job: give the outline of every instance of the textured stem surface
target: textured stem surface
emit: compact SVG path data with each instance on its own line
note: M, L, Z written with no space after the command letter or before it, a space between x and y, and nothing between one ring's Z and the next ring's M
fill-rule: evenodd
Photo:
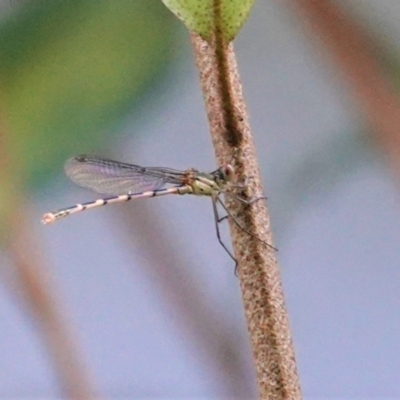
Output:
M287 314L284 303L281 281L275 251L239 228L230 220L230 226L235 256L238 262L238 271L249 332L251 339L257 375L260 397L264 399L300 399L301 396ZM248 187L240 194L249 199L263 195L260 175L236 62L232 44L226 45L217 38L210 44L196 35L192 34L192 42L197 64L214 146L219 166L228 163L234 166L237 180L242 180L246 177L250 177ZM230 211L244 228L263 241L272 244L269 220L264 200L257 201L250 206L246 206L237 201L227 199L227 205Z

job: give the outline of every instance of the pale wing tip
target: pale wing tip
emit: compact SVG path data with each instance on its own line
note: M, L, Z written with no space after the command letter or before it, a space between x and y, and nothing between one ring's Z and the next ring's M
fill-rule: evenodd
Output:
M47 225L53 223L56 219L54 214L52 213L47 213L42 217L41 222L42 224Z

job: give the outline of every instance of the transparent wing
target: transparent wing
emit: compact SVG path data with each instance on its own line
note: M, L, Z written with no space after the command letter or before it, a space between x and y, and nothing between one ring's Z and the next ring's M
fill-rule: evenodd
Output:
M168 184L182 184L183 172L165 168L148 168L115 161L82 155L68 160L65 165L65 171L67 176L75 183L80 186L98 193L116 195L131 193L137 193L150 190L157 190Z

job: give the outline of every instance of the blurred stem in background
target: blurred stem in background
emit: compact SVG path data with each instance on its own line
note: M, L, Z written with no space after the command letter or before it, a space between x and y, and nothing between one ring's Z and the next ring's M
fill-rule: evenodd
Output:
M0 109L0 162L2 193L0 206L3 225L1 232L1 242L11 263L12 271L6 271L4 264L1 268L3 284L15 299L31 317L49 354L63 396L70 399L90 400L95 398L95 390L82 360L82 356L74 339L75 337L59 304L50 271L44 260L35 237L28 226L30 206L23 195L23 176L18 168L18 163L13 157L16 153L10 144L12 135L6 123L6 119Z
M389 163L398 180L400 177L400 99L393 80L388 79L386 72L387 68L383 63L383 59L390 59L389 54L384 57L383 47L378 45L371 32L366 32L363 27L346 14L344 10L338 4L328 0L292 0L287 3L297 12L312 40L320 43L321 52L331 58L334 62L342 76L353 92L355 103L372 130L375 140L379 144L382 155L387 155Z
M62 170L63 161L82 148L100 148L105 141L106 134L146 98L143 94L165 77L169 65L179 54L172 45L176 37L176 23L159 1L139 0L104 1L76 0L66 1L36 0L20 4L0 22L0 142L1 184L0 193L0 244L8 256L14 272L3 271L11 280L6 282L14 295L22 293L19 299L30 312L51 356L63 394L70 399L94 399L94 391L62 309L58 304L41 244L36 243L33 232L29 227L29 208L28 193L41 187Z

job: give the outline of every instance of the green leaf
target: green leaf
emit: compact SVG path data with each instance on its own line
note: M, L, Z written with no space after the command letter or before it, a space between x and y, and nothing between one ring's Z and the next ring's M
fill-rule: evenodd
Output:
M224 39L229 42L234 39L247 17L255 0L162 0L167 7L179 18L183 21L188 28L198 34L206 40L209 40L218 26L221 26Z

